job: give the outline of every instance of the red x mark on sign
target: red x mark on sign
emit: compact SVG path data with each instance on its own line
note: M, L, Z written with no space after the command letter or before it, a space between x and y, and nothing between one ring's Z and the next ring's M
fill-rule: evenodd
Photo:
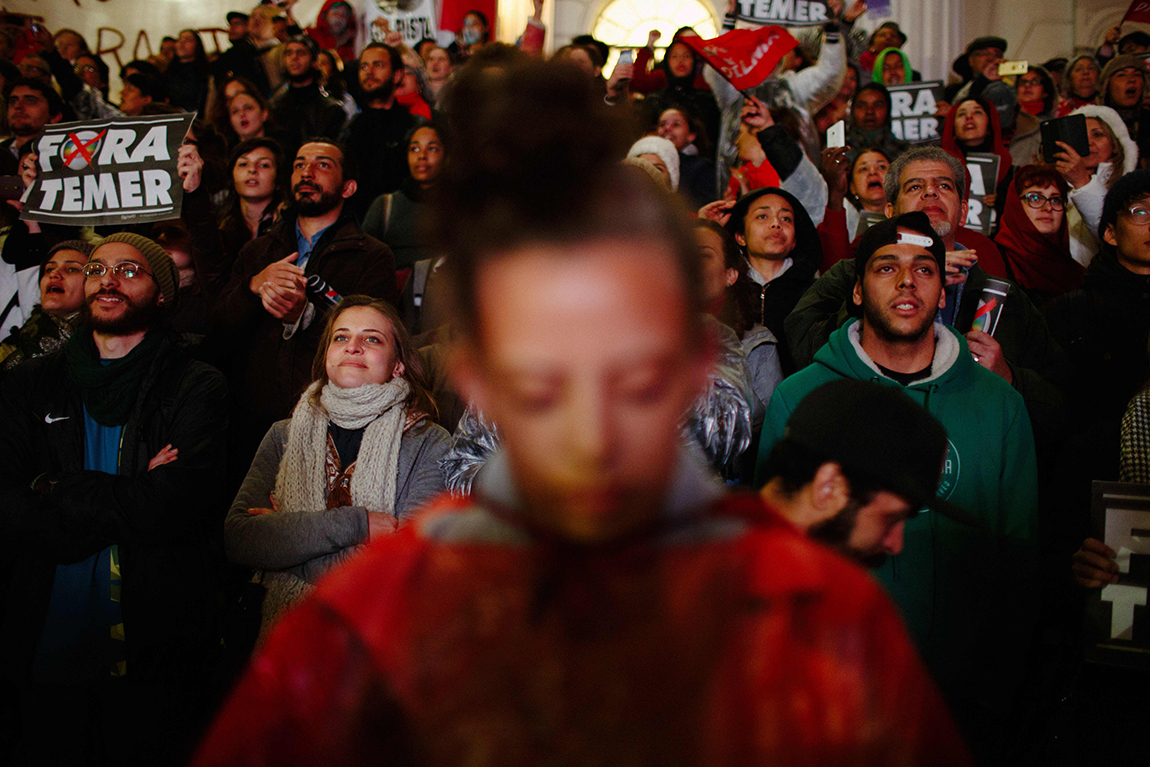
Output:
M107 131L107 127L97 135L87 142L82 141L76 134L72 133L68 134L70 140L72 141L74 148L70 153L65 153L64 158L64 164L70 164L77 154L81 155L90 167L93 163L93 159L91 154L87 149L100 141Z

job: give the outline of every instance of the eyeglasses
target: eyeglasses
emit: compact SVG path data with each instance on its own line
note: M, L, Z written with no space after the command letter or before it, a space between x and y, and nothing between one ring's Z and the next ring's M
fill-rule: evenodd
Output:
M1042 79L1037 77L1030 79L1021 79L1017 82L1019 86L1027 86L1025 87L1043 85Z
M90 262L84 266L83 272L86 278L101 277L105 275L109 270L117 277L128 279L133 279L141 275L146 275L154 278L154 275L132 262L121 262L111 267L99 262Z
M96 67L89 65L76 65L73 70L79 73L93 73L97 71Z
M1031 192L1021 196L1021 199L1030 207L1036 209L1040 209L1049 201L1053 210L1060 211L1064 209L1065 202L1062 197L1058 196L1048 197L1036 192Z
M1134 224L1141 226L1150 224L1150 208L1142 205L1136 205L1129 208L1125 211L1126 215L1131 219Z

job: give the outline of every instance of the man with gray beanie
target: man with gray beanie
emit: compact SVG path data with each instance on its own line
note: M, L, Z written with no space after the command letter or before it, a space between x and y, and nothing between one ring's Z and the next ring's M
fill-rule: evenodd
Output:
M17 365L0 384L0 538L8 543L14 560L4 607L0 672L14 689L20 729L15 737L14 763L83 764L101 755L123 763L180 763L196 739L198 722L207 713L210 675L218 649L216 581L220 566L211 544L217 534L227 421L226 386L220 372L191 358L164 318L178 300L178 269L159 245L141 235L118 232L95 247L85 265L81 324L61 351Z
M1037 472L1034 442L1023 398L1004 379L976 363L964 336L934 319L945 303L946 248L926 212L914 211L875 224L861 237L855 258L856 277L851 300L863 315L835 331L814 357L814 363L781 383L774 391L765 420L758 455L757 484L766 480L767 459L804 397L826 382L844 379L871 381L896 390L928 410L946 429L948 447L937 496L968 514L965 521L943 513L924 512L906 522L902 551L874 572L899 607L908 628L976 756L996 751L1021 680L1037 611ZM877 436L871 448L883 450ZM911 430L911 422L897 424Z

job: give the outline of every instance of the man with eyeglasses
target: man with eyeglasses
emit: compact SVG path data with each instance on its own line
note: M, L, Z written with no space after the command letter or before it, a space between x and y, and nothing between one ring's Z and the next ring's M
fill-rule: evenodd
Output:
M405 67L396 48L374 41L365 47L359 59L359 77L362 111L351 119L344 128L341 140L357 158L361 168L361 186L350 203L361 220L377 196L397 190L407 174L407 147L403 144L405 136L420 120L395 100L395 90L403 81Z
M1150 361L1146 348L1150 333L1150 170L1137 170L1118 179L1107 193L1099 226L1103 246L1089 265L1080 289L1055 300L1046 310L1050 329L1065 350L1073 366L1068 401L1070 417L1066 459L1068 490L1079 510L1089 504L1090 480L1118 480L1120 423L1129 400L1150 380Z
M217 581L221 566L211 544L217 536L227 421L227 390L222 374L190 356L179 335L167 326L166 315L178 303L178 270L157 243L137 234L117 233L95 249L84 267L82 323L61 351L23 363L7 374L0 390L0 535L13 559L0 644L4 674L16 695L19 720L13 763L80 764L111 755L120 763L177 763L195 736L196 723L208 704L209 680L218 650Z

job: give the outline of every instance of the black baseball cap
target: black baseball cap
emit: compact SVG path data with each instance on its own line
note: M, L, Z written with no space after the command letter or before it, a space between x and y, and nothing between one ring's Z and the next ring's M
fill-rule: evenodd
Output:
M888 491L904 499L916 510L927 508L967 525L978 527L982 524L960 508L938 497L937 493L949 447L946 430L937 419L897 388L855 379L841 379L818 387L801 400L788 421L783 437L828 460L838 463L846 473L873 487Z
M303 33L289 36L285 42L285 46L293 43L302 45L308 49L313 60L317 59L320 50L317 42L309 36Z
M249 14L237 11L229 11L226 15L226 21L230 24L233 20L238 19L242 20L246 23L249 19Z
M882 247L900 242L918 245L930 251L938 263L941 274L945 274L945 245L931 226L929 216L921 211L913 211L875 223L864 232L856 248L854 265L856 275L862 275L871 256ZM899 232L899 228L911 230L911 235Z

